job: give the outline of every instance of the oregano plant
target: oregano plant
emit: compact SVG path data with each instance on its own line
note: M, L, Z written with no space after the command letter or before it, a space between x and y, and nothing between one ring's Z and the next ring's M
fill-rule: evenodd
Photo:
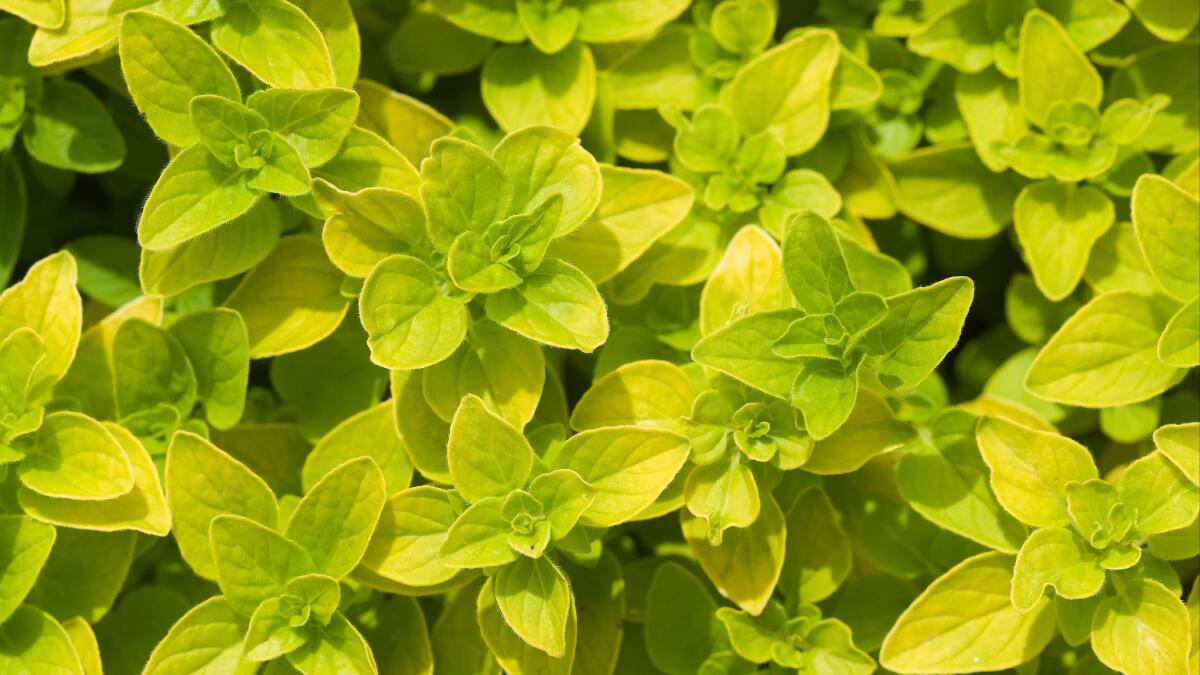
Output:
M1200 672L1200 5L1169 0L154 0L0 0L0 672L75 675L653 675L1037 673L1041 675L1183 675Z

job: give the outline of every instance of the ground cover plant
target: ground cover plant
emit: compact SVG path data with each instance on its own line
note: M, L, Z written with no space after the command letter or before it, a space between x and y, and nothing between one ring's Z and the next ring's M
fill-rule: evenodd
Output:
M1200 12L1195 0L0 0L0 490L0 674L603 675L896 674L1181 675L1200 673Z

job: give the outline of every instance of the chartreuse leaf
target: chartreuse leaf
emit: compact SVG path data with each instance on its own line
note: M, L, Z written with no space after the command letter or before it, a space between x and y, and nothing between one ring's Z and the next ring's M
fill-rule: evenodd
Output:
M47 559L56 538L56 532L53 526L35 520L27 515L0 515L0 536L5 544L3 558L0 562L0 618L0 625L7 620L23 602L37 580L39 574Z
M1166 364L1183 368L1195 367L1200 364L1200 295L1181 307L1168 322L1159 341L1157 351L1159 358Z
M100 649L95 633L89 623L81 617L75 616L60 623L68 636L82 667L83 675L99 675L103 672L102 667Z
M721 260L705 284L700 301L700 329L702 334L709 334L740 317L762 311L785 308L791 303L785 282L782 251L766 231L754 226L748 226L738 231L730 242Z
M1097 608L1092 623L1091 638L1093 650L1102 663L1121 672L1136 675L1155 673L1181 674L1187 672L1188 646L1190 641L1188 612L1177 593L1169 590L1160 583L1151 579L1134 579L1118 581L1116 594L1103 600Z
M563 198L562 214L554 233L555 238L566 235L578 228L595 210L601 199L601 170L595 159L581 145L578 139L558 128L547 126L529 126L508 135L495 147L492 155L513 188L509 209L511 213L528 213L557 194Z
M350 417L337 425L319 440L305 459L301 476L304 489L309 490L328 473L349 460L361 457L371 457L383 473L387 495L392 495L408 487L412 478L413 466L405 447L392 421L391 410L392 402L386 401Z
M186 147L195 144L199 139L189 114L189 103L195 96L209 94L232 100L240 100L240 90L228 66L206 42L186 27L161 15L145 11L128 12L121 18L119 46L121 69L131 96L155 134L172 145Z
M431 486L418 486L401 491L391 496L383 510L375 533L362 560L362 566L371 572L392 581L414 587L436 586L453 578L460 570L444 564L439 553L455 520L463 511L461 500L449 491Z
M465 348L457 350L450 358L423 371L421 379L425 398L443 419L452 419L465 394L473 394L481 398L487 405L520 430L534 417L545 383L545 360L539 346L515 333L504 329L489 321L475 321L469 328Z
M990 484L1000 504L1020 521L1035 527L1060 527L1071 523L1067 508L1066 485L1071 482L1084 482L1098 477L1096 466L1088 450L1073 440L1055 433L1032 429L1002 418L988 417L980 420L976 429L976 438L982 456L990 470Z
M841 515L836 511L824 489L814 488L804 491L786 512L786 526L789 531L812 533L803 537L791 536L787 538L784 564L779 583L786 597L797 597L800 603L817 603L832 595L845 581L851 570L852 559L851 540L843 527Z
M195 374L198 398L204 403L206 418L215 428L226 429L232 427L240 420L244 408L249 375L249 339L246 326L240 314L224 307L188 315L173 323L169 329L185 353Z
M1127 507L1136 511L1136 527L1142 534L1153 535L1183 528L1195 521L1200 512L1200 488L1190 481L1180 469L1161 452L1153 452L1131 463L1122 473L1117 483L1119 499Z
M288 653L287 658L292 665L302 672L327 672L354 673L358 675L374 675L378 670L367 642L354 625L340 613L335 613L328 624L315 629L315 639L311 639L296 650Z
M1160 428L1154 432L1154 443L1158 450L1180 470L1184 473L1193 484L1200 485L1200 423L1166 425Z
M761 506L758 487L750 467L742 461L740 453L732 453L729 462L720 461L693 469L688 475L684 493L685 503L689 512L707 523L709 544L720 546L725 529L748 527L758 518Z
M532 340L556 347L592 352L607 340L609 332L607 308L593 281L577 268L561 260L547 259L517 287L487 296L485 307L488 318Z
M225 8L224 14L213 22L212 41L216 47L268 85L280 88L309 89L335 86L335 76L329 50L319 29L303 11L285 0L237 0Z
M783 244L784 274L792 293L801 309L810 314L822 314L832 312L835 306L842 298L855 290L837 235L827 220L809 210L794 217L787 225Z
M392 90L376 82L366 79L359 79L355 86L361 101L361 111L359 124L383 137L414 165L418 165L429 154L432 143L437 139L450 133L455 125L451 120L420 100Z
M509 626L526 642L554 657L563 657L567 648L567 622L573 602L569 583L563 571L547 557L534 559L522 556L515 562L502 568L495 578L496 603Z
M21 18L36 26L51 29L60 27L65 19L65 0L5 0L0 3L0 8Z
M171 417L185 418L195 405L197 388L195 375L182 345L168 332L142 319L131 319L121 323L117 329L112 344L114 404L117 419L139 431L143 425L138 422L139 417L149 415L158 416L152 411L157 409Z
M1152 273L1166 292L1179 301L1186 302L1200 296L1200 273L1193 264L1200 254L1200 244L1196 241L1200 226L1200 204L1195 197L1160 176L1147 174L1140 177L1135 187L1131 205L1132 215L1138 242Z
M449 357L460 345L467 332L468 312L461 299L447 295L433 270L423 262L411 256L395 255L380 262L370 274L359 297L359 311L368 336L372 361L384 367L407 370L417 369L433 365Z
M319 240L309 236L297 235L284 238L274 250L245 276L223 304L241 315L245 322L249 339L250 357L254 359L294 352L313 345L334 332L344 316L349 303L340 292L342 276L329 261Z
M974 151L969 145L945 144L915 150L890 164L896 183L899 209L906 215L920 223L950 236L971 239L980 239L994 236L1006 226L1013 214L1013 202L1020 190L1022 181L1007 173L992 173L981 159L987 157L983 150Z
M549 255L560 258L576 266L597 283L608 280L626 268L651 247L653 243L683 221L693 204L694 194L691 186L673 175L651 170L602 165L600 169L602 184L599 203L589 219L568 235L551 243Z
M278 511L275 496L265 482L247 467L201 437L185 432L177 432L168 447L165 474L166 498L174 519L173 532L183 558L199 576L210 579L218 577L209 538L210 523L217 515L234 514L251 519L270 527L277 525Z
M434 142L429 157L421 162L421 197L426 209L429 234L438 250L448 250L458 236L469 231L480 233L509 214L512 201L513 187L500 165L478 146L456 138L445 138Z
M678 366L665 361L645 360L625 364L595 380L572 409L569 426L577 431L622 425L643 426L668 430L680 430L683 419L689 416L696 393L687 373Z
M350 89L329 88L309 90L293 89L268 89L254 93L247 98L246 105L265 119L268 127L295 148L306 167L312 168L322 165L333 158L353 126L359 107L358 95Z
M182 244L233 220L249 210L262 195L248 186L249 174L224 164L200 145L194 145L177 154L159 176L143 208L138 227L138 241L148 251L162 251Z
M957 343L974 295L974 282L966 277L953 277L887 298L888 312L882 321L867 332L863 339L869 353L883 360L877 368L880 382L893 389L914 387L928 375Z
M1174 42L1181 40L1193 30L1200 19L1200 10L1186 3L1178 3L1167 0L1133 0L1127 3L1137 18L1147 30L1161 39Z
M1028 120L1043 127L1053 103L1078 101L1094 109L1098 107L1103 93L1103 83L1098 73L1084 54L1071 40L1065 29L1054 17L1040 10L1033 10L1026 14L1020 30L1019 65L1018 79L1021 103Z
M596 65L591 50L580 42L573 42L554 54L544 54L529 45L506 46L493 51L485 61L481 74L482 96L487 109L503 130L512 131L528 125L543 124L557 127L572 135L578 135L586 125L596 98Z
M17 474L23 487L47 497L80 500L106 500L122 496L134 488L134 473L128 456L109 430L100 423L80 413L63 411L48 414L37 432L33 451L18 465Z
M246 675L255 671L258 664L243 659L243 638L247 629L248 618L238 614L224 597L214 596L195 606L176 622L151 654L144 670L147 675L168 675L233 673Z
M775 343L785 335L794 321L802 317L803 313L793 308L754 313L737 320L700 340L692 350L692 358L699 364L716 369L756 389L785 400L790 398L793 384L803 365L798 359L781 356L775 350Z
M534 452L522 434L506 421L488 409L482 399L470 394L464 397L451 423L447 457L452 481L460 493L470 502L476 502L488 497L503 497L514 489L524 487L534 462Z
M471 505L456 519L439 551L439 561L450 568L477 568L501 566L516 560L519 554L508 542L511 527L502 514L502 499L498 497L486 497Z
M246 616L251 615L261 602L284 593L288 582L299 576L315 572L315 564L304 548L275 531L245 517L227 514L215 516L210 525L210 543L215 564L217 580L226 599L235 610Z
M498 604L497 580L489 579L479 592L476 605L476 622L492 656L504 671L519 673L544 673L548 675L567 675L572 672L576 655L579 626L577 611L572 594L568 593L566 597L568 604L565 627L565 642L563 653L556 657L529 643L512 628ZM530 604L530 612L524 616L535 620L539 617L537 607ZM548 612L545 619L553 615Z
M0 296L0 335L5 337L22 328L32 329L42 339L45 353L29 377L29 398L40 397L66 373L75 356L80 340L82 320L82 301L76 288L77 268L74 258L68 253L60 252L39 261L30 267L22 281L7 288Z
M814 29L765 52L739 69L725 93L725 99L744 134L748 136L766 130L772 131L781 143L786 156L800 154L812 148L826 131L830 113L830 87L837 63L840 46L836 35L827 29Z
M172 527L172 520L155 465L150 455L136 436L122 426L107 421L103 426L118 444L129 461L135 484L127 493L111 499L82 501L75 499L46 496L25 487L20 488L17 497L24 511L39 520L67 527L105 531L114 531L130 529L156 536L166 536Z
M1045 587L1051 586L1057 596L1068 600L1088 598L1099 592L1105 581L1105 571L1100 562L1100 554L1073 530L1060 527L1047 527L1036 531L1022 544L1015 563L1012 587L1012 603L1018 610L1027 611L1035 607L1042 597Z
M780 578L784 562L786 533L784 515L773 497L763 498L759 516L749 527L728 529L725 533L720 544L715 546L709 542L708 527L703 519L692 516L685 510L680 511L681 525L684 536L701 567L720 593L751 614L759 614L769 601Z
M25 605L18 608L0 628L0 667L9 672L51 672L75 675L83 675L84 671L68 634L54 617L31 605Z
M1013 576L1013 556L989 552L968 558L931 583L897 620L885 639L880 652L880 665L898 673L982 672L1014 667L1037 656L1054 635L1054 616L1050 599L1041 599L1029 611L1022 613L1014 607L1010 599L1010 588Z
M1097 188L1045 180L1028 186L1018 195L1014 210L1014 225L1035 281L1045 296L1054 301L1062 300L1071 294L1083 276L1093 245L1115 222L1115 209L1110 199Z
M391 188L368 188L352 193L343 192L323 179L316 179L312 185L314 201L326 217L321 239L331 260L344 274L358 278L366 278L378 263L393 253L424 250L425 216L420 203L412 196Z
M345 577L356 567L366 548L375 529L387 497L384 474L370 457L360 457L348 461L329 472L310 489L292 512L285 529L286 536L304 548L313 559L317 571L336 580Z
M251 268L265 258L278 242L282 225L279 207L272 200L262 199L240 216L199 237L160 251L142 248L139 275L143 291L149 294L176 295L203 283L234 276Z
M1171 302L1127 291L1112 291L1095 297L1066 322L1041 350L1031 365L1025 380L1025 387L1037 397L1051 401L1087 407L1105 407L1138 402L1159 394L1177 382L1182 371L1164 363L1157 356L1158 341L1174 310Z
M668 431L648 428L615 426L584 431L568 439L549 463L555 468L571 469L596 490L593 502L580 519L581 524L592 527L610 527L634 518L664 491L687 460L690 445L685 437Z

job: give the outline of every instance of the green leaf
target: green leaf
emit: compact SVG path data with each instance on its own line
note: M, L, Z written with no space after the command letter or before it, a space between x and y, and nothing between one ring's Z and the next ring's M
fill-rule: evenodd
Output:
M958 5L952 5L939 12L928 22L910 35L907 43L910 50L916 54L947 63L963 73L978 73L993 63L993 40L992 29L988 22L988 2L969 2Z
M1132 0L1127 3L1143 26L1158 38L1174 42L1184 39L1195 27L1200 17L1200 11L1195 7L1187 3L1175 2L1171 0Z
M88 89L79 83L65 80L48 80L42 84L43 91L40 103L31 113L22 130L22 138L26 151L41 163L58 168L84 173L100 173L110 171L121 165L126 155L125 141L102 102Z
M733 648L741 657L758 664L767 663L772 660L772 646L778 640L786 640L787 613L778 601L771 601L759 616L751 616L745 612L726 607L717 610L716 617L723 625Z
M359 563L375 529L387 497L384 474L370 457L361 457L345 462L328 473L309 489L290 515L285 531L287 537L301 546L310 554L318 572L338 580L349 574Z
M202 146L196 145L184 150L174 157L160 175L145 204L138 225L138 241L148 251L163 251L189 241L235 219L252 208L262 195L248 187L248 174L225 165Z
M800 360L779 356L775 350L775 343L784 336L794 321L804 315L799 311L792 308L755 313L737 320L700 340L692 350L692 358L699 364L716 369L756 389L785 400L790 398L793 384L802 367Z
M786 532L784 516L774 498L769 497L763 500L759 517L748 527L727 530L719 547L711 545L707 537L707 527L703 520L691 516L685 511L680 511L683 534L701 567L720 593L750 614L759 614L769 601L779 580L784 562Z
M0 283L7 285L16 263L27 222L28 200L25 189L25 181L19 165L12 153L6 153L0 161L0 199L9 205L1 216L0 239Z
M578 38L586 42L604 43L625 41L649 36L680 15L688 8L685 0L589 0L583 4Z
M22 328L32 329L43 340L46 355L37 365L29 379L30 397L35 398L41 396L66 373L76 354L80 341L82 318L82 301L76 288L77 270L75 260L69 253L61 252L42 259L31 266L22 281L7 288L0 296L0 335L5 337Z
M1088 450L1070 438L1053 433L1028 428L1008 420L991 417L980 420L975 433L979 449L990 470L990 483L998 501L1019 520L1034 527L1060 527L1069 524L1070 518L1067 508L1066 485L1072 481L1083 482L1098 477L1097 468Z
M1029 121L1043 127L1052 104L1059 101L1079 101L1093 108L1098 108L1103 92L1103 83L1098 73L1084 54L1071 40L1067 32L1055 18L1041 10L1033 10L1025 15L1020 31L1019 66L1018 78L1021 104Z
M596 490L595 500L579 521L584 525L592 527L610 527L634 518L659 497L682 467L688 456L689 446L686 437L666 431L637 427L606 427L582 432L568 439L551 462L552 467L571 469Z
M136 426L131 420L136 416L164 406L171 408L180 420L189 415L196 402L197 384L194 372L183 347L169 332L141 319L131 319L121 323L112 341L113 381L115 410L118 420Z
M56 529L50 525L35 520L26 515L0 515L0 538L4 543L4 553L0 565L0 616L0 624L4 623L17 611L34 585L50 553L56 537Z
M882 361L878 367L878 375L881 383L893 389L914 387L929 375L958 341L968 311L974 296L974 283L967 277L951 277L942 281L888 298L888 313L882 322L868 332L863 339L868 351Z
M546 517L550 524L553 538L557 540L565 538L594 501L596 490L572 470L560 469L537 476L530 483L530 494L544 506Z
M433 271L426 264L411 256L397 255L383 260L372 271L359 297L359 311L368 334L373 362L385 367L408 370L430 366L447 358L457 349L466 335L468 314L461 300L446 296Z
M693 515L705 521L708 529L707 537L710 544L718 547L721 543L724 531L730 528L744 528L750 526L758 518L760 510L760 498L758 486L748 464L739 462L740 454L731 452L731 459L697 467L688 474L684 492L687 509Z
M299 154L305 166L311 168L322 165L333 158L353 126L359 107L359 98L353 90L332 88L309 90L287 89L270 89L257 92L248 97L246 105L264 117L270 130L284 138Z
M953 237L972 239L984 239L996 235L1008 224L1013 214L1013 205L1023 181L1009 173L994 173L987 164L988 156L981 147L974 151L968 146L956 143L918 149L889 164L896 181L899 208L906 215L921 224ZM963 8L976 5L971 2Z
M1157 356L1158 339L1174 311L1169 302L1127 291L1112 291L1097 296L1068 320L1040 351L1031 366L1025 380L1025 387L1037 397L1051 401L1087 407L1106 407L1138 402L1161 393L1178 381L1180 370L1162 363Z
M454 521L439 552L439 561L450 568L473 568L496 567L510 563L518 558L519 554L509 543L511 526L503 517L501 508L503 500L499 497L486 497L471 505Z
M1046 586L1052 586L1058 597L1066 599L1083 599L1096 595L1104 584L1106 571L1100 564L1098 552L1091 548L1087 541L1071 530L1057 526L1037 530L1024 542L1017 556L1013 575L1012 600L1017 610L1026 611L1034 608L1042 598Z
M393 423L391 414L392 401L385 401L346 419L322 436L305 459L301 477L305 490L309 490L330 471L350 460L362 457L371 457L384 474L386 495L392 495L408 487L412 478L413 466L405 447Z
M169 675L233 673L243 675L254 672L257 664L242 660L243 638L247 628L247 619L235 612L226 599L216 595L195 606L176 622L151 654L144 671L147 675Z
M522 429L533 418L543 390L545 375L545 359L538 345L489 321L476 321L470 326L465 345L444 361L421 372L423 392L430 406L445 420L453 417L464 395L471 394L478 396L492 409L518 429Z
M1131 675L1158 673L1181 674L1187 672L1188 645L1190 640L1187 610L1177 594L1151 579L1136 579L1122 584L1117 594L1100 602L1092 622L1091 641L1096 655L1105 665Z
M1117 486L1120 501L1128 507L1136 510L1136 525L1139 532L1150 535L1181 529L1195 521L1200 512L1200 488L1193 484L1179 468L1162 453L1153 452L1128 465L1119 478Z
M242 161L248 161L257 164L260 158L263 162L262 166L253 171L246 185L251 188L288 196L299 196L307 194L310 188L311 178L299 153L281 136L272 132L259 131L251 134L249 144L255 154Z
M746 137L767 129L774 132L788 156L800 154L812 148L825 132L830 116L830 90L840 48L837 36L829 29L812 29L763 53L740 68L724 94L724 99L737 119L742 132Z
M842 298L855 290L838 238L828 221L811 211L805 211L794 217L787 225L783 244L784 272L787 282L801 309L810 314L822 314L832 312L835 306Z
M240 420L244 408L249 375L249 347L247 329L240 315L232 310L219 308L188 315L171 325L170 331L183 349L195 373L198 398L204 402L206 419L216 428L229 429Z
M596 209L601 200L601 170L594 157L582 147L578 139L557 128L544 126L529 126L507 135L495 148L492 155L512 187L512 197L508 207L512 213L529 213L558 194L563 199L562 214L553 235L554 239L566 235L577 229Z
M349 303L340 292L342 276L326 257L320 241L310 236L296 235L283 238L272 252L246 275L222 305L241 314L248 332L251 358L256 359L284 354L310 347L330 335L342 321Z
M842 524L842 517L834 507L825 491L817 487L803 491L786 512L786 529L792 532L807 532L804 537L792 536L786 539L786 553L779 583L786 597L797 598L800 604L820 602L834 593L846 579L851 570L852 558L851 541Z
M883 643L880 654L880 664L885 668L902 673L982 672L1014 667L1038 655L1054 635L1054 616L1049 599L1041 599L1029 612L1022 613L1013 606L1010 597L1013 557L992 551L968 558L931 583L898 619Z
M158 471L150 455L137 437L123 427L107 421L104 426L120 446L130 463L134 478L133 488L129 492L111 499L85 501L45 496L22 486L17 495L22 510L40 520L60 526L103 531L133 530L164 538L172 528L172 519L160 481Z
M63 528L59 532L50 555L29 597L29 602L61 620L78 615L93 624L111 610L129 572L135 554L136 532L120 532L112 533Z
M237 0L227 6L223 15L213 22L212 39L214 46L266 84L277 88L312 89L335 86L335 76L329 49L319 29L303 11L285 0Z
M129 492L134 487L134 474L128 457L110 431L93 419L79 413L63 411L47 415L36 436L34 451L21 462L17 469L17 474L23 486L47 497L81 500L102 500L116 498Z
M689 675L697 672L716 644L717 630L712 619L717 607L706 586L689 571L676 562L666 561L655 569L646 599L644 624L646 649L652 663L660 670L671 675Z
M209 539L209 525L217 515L232 514L246 517L270 527L277 525L278 513L275 496L264 481L243 464L200 437L186 432L178 432L172 439L167 451L165 478L167 503L173 516L173 533L183 558L200 577L215 580L217 572Z
M951 409L934 418L930 424L928 440L911 446L905 450L896 467L896 478L900 493L913 509L939 526L1002 552L1015 553L1026 536L1027 530L1003 509L988 484L987 469L975 440L976 421L973 415L960 410Z
M556 54L543 54L531 46L522 45L502 47L492 52L485 61L481 75L483 100L492 116L504 130L511 131L533 124L544 124L557 127L572 135L578 135L587 123L596 97L596 68L591 50L579 42L573 42Z
M449 468L453 483L464 498L473 503L488 497L503 497L512 490L524 487L534 462L534 451L521 433L505 420L488 409L482 399L469 393L463 399L451 423L447 452Z
M429 587L448 581L457 575L459 570L442 564L439 552L446 541L449 530L461 512L461 501L448 491L431 486L420 486L403 490L391 496L382 513L374 535L363 558L361 567L387 579L413 587Z
M1154 432L1154 443L1157 449L1179 468L1189 479L1194 484L1200 485L1200 461L1196 461L1200 456L1200 424L1192 423L1188 424L1172 424L1160 428Z
M325 179L341 190L353 192L373 187L389 188L403 192L414 198L418 196L419 175L411 162L386 140L375 133L356 125L351 129L334 158L313 170L313 176Z
M214 517L210 526L210 542L215 563L217 580L225 597L236 612L250 617L261 602L284 593L288 582L297 577L315 572L315 564L304 548L269 528L242 516L224 514Z
M211 94L234 100L241 98L238 85L228 67L208 44L187 28L161 15L145 11L126 13L121 19L119 44L121 69L131 96L155 134L170 144L180 147L191 146L199 140L189 114L189 102L197 95Z
M858 364L848 367L833 359L808 357L801 357L802 366L791 388L789 402L803 413L806 432L815 440L825 439L838 430L851 415L858 393Z
M560 348L575 349L590 353L606 341L609 333L607 308L594 283L579 269L561 260L547 259L537 270L526 276L521 286L488 296L485 307L488 318L532 340Z
M487 38L468 32L449 22L434 12L417 10L407 14L396 29L388 43L388 62L400 73L432 73L442 75L453 75L472 71L480 65L492 47L492 42Z
M1166 292L1179 301L1187 302L1200 294L1200 273L1192 263L1200 254L1200 245L1195 241L1200 230L1200 205L1195 197L1160 176L1142 175L1135 186L1131 205L1132 215L1138 242L1151 271Z
M694 195L691 186L676 177L657 171L602 165L600 169L602 181L599 203L591 217L568 235L551 243L549 255L560 258L576 266L597 283L608 280L626 268L651 247L653 243L683 221L692 206Z
M854 408L845 422L832 435L815 443L811 456L802 467L808 472L823 475L850 473L860 468L872 458L903 445L914 437L914 429L897 417L884 399L877 394L864 388L858 394Z
M246 659L254 661L266 661L278 658L296 649L305 643L307 636L300 629L291 625L290 617L281 609L282 597L268 598L260 604L251 617L247 630L244 650Z
M52 672L67 675L83 675L84 671L67 632L52 616L31 605L26 605L18 608L0 628L0 667L9 672Z
M562 570L546 557L535 559L522 557L515 562L502 568L495 578L496 603L509 626L526 642L554 657L562 657L567 651L567 625L571 607L573 603L569 583Z

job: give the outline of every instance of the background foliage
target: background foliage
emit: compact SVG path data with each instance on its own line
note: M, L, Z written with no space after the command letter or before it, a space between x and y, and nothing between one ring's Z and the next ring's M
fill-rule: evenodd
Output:
M970 672L1179 674L1200 672L1200 205L1200 5L1191 0L0 0L0 300L0 673L278 673L515 674L964 673Z

